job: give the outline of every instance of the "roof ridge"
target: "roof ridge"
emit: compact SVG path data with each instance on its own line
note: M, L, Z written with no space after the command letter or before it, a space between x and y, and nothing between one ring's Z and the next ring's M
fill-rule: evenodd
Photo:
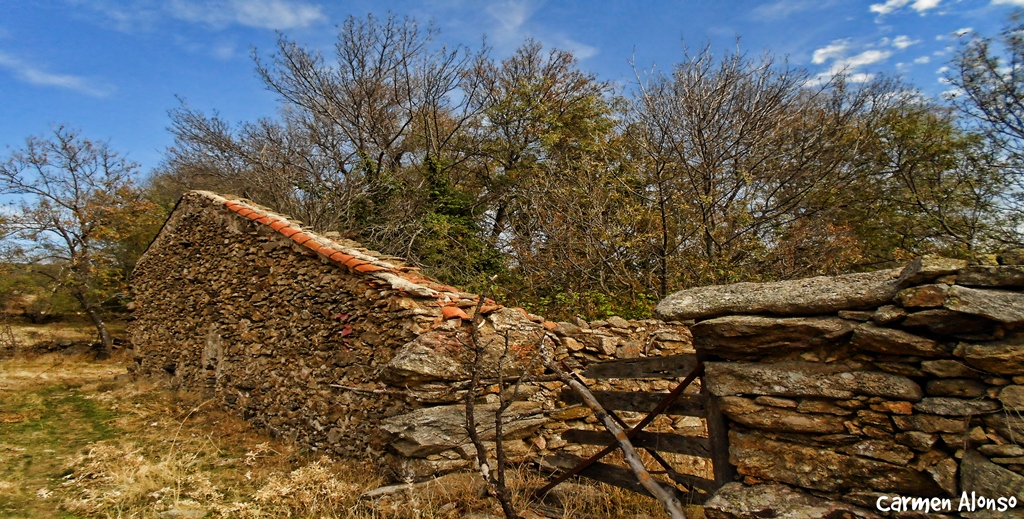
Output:
M293 223L289 217L272 211L253 202L235 197L231 198L209 191L195 190L190 192L224 206L229 211L254 223L268 227L274 232L307 249L333 264L346 267L353 273L369 277L387 284L396 290L420 297L438 299L438 305L443 307L454 306L460 298L478 300L480 296L442 283L428 276L409 271L417 267L403 267L340 244L332 239ZM490 310L504 307L485 297L485 305Z

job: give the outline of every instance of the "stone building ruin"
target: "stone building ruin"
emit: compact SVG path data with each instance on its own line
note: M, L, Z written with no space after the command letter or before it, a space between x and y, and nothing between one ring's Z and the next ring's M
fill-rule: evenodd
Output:
M940 258L919 258L903 269L783 282L695 288L674 294L657 305L658 320L555 323L486 299L480 307L486 370L519 369L515 364L497 365L506 344L523 359L544 330L558 338L557 355L580 367L612 359L670 356L698 351L708 359L703 381L729 421L730 462L740 476L705 503L707 517L868 517L908 515L878 508L890 496L951 498L954 509L941 511L945 516L988 517L1024 516L1024 278L1024 256L1008 252L999 264L980 265ZM464 332L481 298L430 279L398 260L364 249L357 243L312 233L297 222L245 200L198 191L185 194L135 270L133 319L128 327L139 375L163 378L173 385L204 391L257 426L317 449L341 455L379 459L396 479L426 477L472 467L473 450L464 431L465 413L460 391L468 379ZM528 460L561 451L580 453L585 447L564 441L560 433L571 428L599 428L588 409L558 402L559 382L533 382L511 409L506 438L511 455ZM1019 504L1013 511L957 510L962 491L988 497L1014 496ZM652 425L667 431L702 430L699 419L663 416ZM493 421L491 395L478 407L478 422ZM652 379L638 389L666 391L673 381ZM691 467L698 474L709 469L695 458Z

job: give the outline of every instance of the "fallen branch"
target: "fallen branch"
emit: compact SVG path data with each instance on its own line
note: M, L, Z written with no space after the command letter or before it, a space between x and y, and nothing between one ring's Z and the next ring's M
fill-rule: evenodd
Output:
M623 457L636 476L639 482L650 494L661 502L666 511L672 519L687 519L681 503L677 497L664 489L650 474L640 459L635 449L627 437L625 432L608 413L585 385L569 375L555 360L552 352L545 347L546 334L541 336L540 351L545 367L558 375L562 382L571 387L581 398L614 437L623 453Z

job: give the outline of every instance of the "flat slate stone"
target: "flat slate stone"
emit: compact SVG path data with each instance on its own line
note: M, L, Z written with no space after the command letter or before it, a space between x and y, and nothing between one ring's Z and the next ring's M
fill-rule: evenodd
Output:
M998 411L1001 407L1000 403L989 399L964 399L949 397L928 397L922 399L914 405L915 410L924 413L946 416L971 416L990 413Z
M992 462L973 449L969 449L964 454L960 467L961 490L969 495L973 492L980 496L992 498L1016 496L1018 504L1016 509L1001 512L989 510L970 512L962 511L962 515L971 519L987 519L991 518L1024 517L1024 487L1024 477L1000 466Z
M1004 408L1014 411L1024 411L1024 386L1018 385L1008 385L1003 388L998 395L998 397Z
M695 347L710 353L729 356L755 354L784 350L802 350L830 343L850 333L854 328L856 322L834 317L801 317L783 318L741 315L710 319L700 322L691 327Z
M880 327L870 323L863 323L855 329L850 343L854 348L879 353L898 355L931 356L944 356L948 353L935 341L912 334L908 332L891 328Z
M790 316L832 314L842 310L861 310L874 308L889 303L900 289L896 279L901 271L894 269L837 276L821 276L797 280L766 283L741 283L693 288L671 294L657 305L655 312L660 319L669 320L703 319L732 314L769 314Z
M919 496L941 496L942 490L930 477L909 467L838 453L833 450L773 440L756 433L742 433L730 430L730 463L736 465L738 473L761 479L786 483L804 488L829 492L838 492L852 490L871 490Z
M982 316L1005 324L1019 324L1024 323L1024 293L1001 290L974 289L961 286L952 286L949 291L947 298L943 306L948 309L963 313Z
M930 255L926 255L915 259L903 269L899 276L899 281L902 286L907 286L932 281L940 277L952 274L956 274L959 270L967 266L967 261Z
M786 409L758 405L754 401L739 397L722 397L720 403L722 412L732 420L745 426L769 431L822 434L833 434L845 432L844 419L840 417L829 415L807 414Z
M922 361L922 370L927 373L943 378L978 378L981 374L974 369L967 366L958 360L941 359L939 360L930 360Z
M962 357L967 364L974 368L992 373L1007 375L1019 375L1024 373L1024 337L1018 335L998 341L979 343L960 343L954 353Z
M720 396L755 395L791 397L821 397L841 399L850 399L859 394L901 400L918 401L923 395L920 386L908 378L890 373L857 370L858 366L838 363L830 364L795 361L789 361L770 364L735 362L710 362L705 365L705 380L711 393Z
M848 519L876 519L880 517L869 511L846 503L831 501L816 497L789 486L777 483L771 483L749 486L733 482L723 486L703 505L704 515L707 519L755 519L771 517L793 519L843 518Z
M975 398L983 396L987 393L988 386L976 379L942 378L943 379L928 380L925 393L931 396L960 397L963 398Z
M983 287L1024 287L1024 267L1018 266L973 266L961 270L957 277L956 284L959 285Z
M949 290L949 286L944 284L932 284L910 287L899 292L896 297L896 301L904 308L930 308L941 307L947 296Z

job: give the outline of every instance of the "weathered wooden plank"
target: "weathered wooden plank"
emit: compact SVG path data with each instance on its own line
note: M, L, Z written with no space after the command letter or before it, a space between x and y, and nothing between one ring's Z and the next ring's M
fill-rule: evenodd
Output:
M729 462L729 449L728 428L724 417L721 413L717 397L711 395L704 389L702 394L707 396L706 420L715 481L718 487L735 480L735 472L733 467Z
M592 391L595 397L604 408L610 410L649 413L670 393L607 391ZM680 395L675 400L662 414L702 417L705 413L705 403L706 397L702 395ZM570 388L563 388L560 397L562 401L569 403L579 403L582 399Z
M583 377L601 379L612 378L669 378L684 377L694 370L697 364L697 356L692 354L683 354L663 357L651 357L610 361L592 364L583 372Z
M707 458L712 456L710 444L707 438L681 436L676 434L665 433L640 432L630 441L634 446L659 452L669 452ZM571 429L561 433L561 438L567 442L589 445L610 445L616 441L611 434L603 430L593 430Z
M597 462L584 469L579 475L591 479L599 481L645 495L650 495L644 487L636 480L636 476L628 469L623 467ZM569 454L561 453L543 457L540 464L541 468L548 471L561 470L570 470L584 459ZM675 495L683 503L701 503L708 496L697 492L684 492L671 485L662 483L663 488Z

